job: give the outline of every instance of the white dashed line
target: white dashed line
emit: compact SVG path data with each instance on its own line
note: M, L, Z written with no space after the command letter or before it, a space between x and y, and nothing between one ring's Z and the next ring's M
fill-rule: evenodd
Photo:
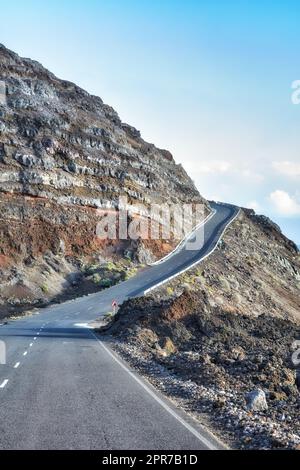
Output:
M26 356L28 353L26 350L23 354L23 356Z
M92 310L93 307L89 307L88 310L88 311Z
M34 341L38 340L37 339L37 337L34 337Z
M33 345L33 343L30 343L30 347L34 346Z
M37 335L38 337L40 334L40 332L38 332Z
M5 388L6 384L7 386L8 380L9 379L5 379L0 386L0 390L1 389Z
M16 369L20 366L20 362L17 362L14 366L15 370Z

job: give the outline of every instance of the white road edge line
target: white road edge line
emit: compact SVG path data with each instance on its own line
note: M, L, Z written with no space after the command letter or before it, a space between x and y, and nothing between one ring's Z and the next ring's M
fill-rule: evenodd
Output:
M28 353L26 350L23 354L23 356L26 356Z
M20 366L20 362L18 362L14 365L14 369L16 369Z
M96 340L101 346L118 364L155 400L168 412L177 420L189 431L201 442L210 450L217 450L217 448L188 423L182 418L174 411L162 400L141 380L124 364L99 340L94 332L90 330L91 334L95 337Z
M241 211L241 209L239 209L237 213L230 221L226 226L220 236L214 248L208 253L205 256L198 260L194 263L190 265L186 268L179 272L164 280L148 289L143 292L143 295L147 295L149 293L165 284L191 269L199 264L207 258L212 255L215 250L217 249L218 245L218 244L223 237L225 233L228 228L235 220L239 215Z
M0 386L0 389L6 388L5 387L7 384L9 380L7 379L5 379Z

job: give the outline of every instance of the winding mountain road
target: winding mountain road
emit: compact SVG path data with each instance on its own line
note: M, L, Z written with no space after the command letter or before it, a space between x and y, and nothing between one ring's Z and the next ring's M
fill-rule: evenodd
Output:
M6 343L7 360L5 365L0 365L0 449L40 449L169 450L222 449L223 445L208 432L185 414L177 409L134 372L88 329L84 327L87 322L109 312L113 298L120 303L127 298L140 295L202 260L213 251L226 228L238 214L239 208L230 205L211 203L213 214L198 231L202 231L205 240L201 248L186 250L186 243L170 257L159 264L146 268L135 277L110 289L70 302L41 309L38 314L23 318L0 326L0 340ZM187 241L191 242L197 234L193 233Z

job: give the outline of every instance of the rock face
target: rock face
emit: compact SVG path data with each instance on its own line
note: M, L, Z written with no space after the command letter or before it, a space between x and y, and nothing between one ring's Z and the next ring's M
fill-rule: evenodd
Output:
M201 199L191 180L180 165L176 165L170 153L159 149L143 140L137 130L130 126L122 123L116 112L99 98L89 94L75 85L58 79L39 64L29 59L22 59L0 45L0 80L5 81L7 93L7 106L1 106L0 121L1 138L0 149L1 175L0 182L0 191L36 197L41 197L63 204L110 208L114 206L118 196L126 194L131 202L153 203L174 202L199 202Z
M246 401L248 409L250 410L259 412L260 411L264 411L268 409L267 401L266 400L266 395L264 391L260 389L247 393L246 397Z
M87 256L99 254L107 256L106 249L110 254L129 247L116 242L108 247L97 239L95 235L99 214L96 209L110 210L116 206L119 196L127 196L129 204L172 203L207 203L200 196L193 183L181 166L176 164L170 153L144 141L139 131L127 124L122 123L116 112L99 98L91 95L74 84L57 78L38 63L29 59L23 59L0 44L0 82L5 85L6 95L0 102L0 265L2 285L6 287L5 278L10 285L17 280L11 270L12 266L22 267L27 259L33 264L49 251L73 263ZM143 258L151 258L151 246ZM161 250L159 246L154 246L154 250Z

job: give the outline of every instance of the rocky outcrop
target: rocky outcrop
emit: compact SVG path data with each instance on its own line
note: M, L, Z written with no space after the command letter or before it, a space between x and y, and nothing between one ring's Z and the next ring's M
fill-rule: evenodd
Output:
M172 202L197 202L202 201L194 185L180 165L176 165L172 156L169 152L159 149L143 140L139 131L121 121L116 112L110 107L104 104L100 98L92 96L72 83L60 80L37 63L31 60L21 58L0 45L0 80L5 82L7 91L6 106L1 106L0 115L1 144L0 142L1 169L0 190L4 192L44 197L59 203L79 204L85 206L109 208L114 206L119 195L127 195L131 202L155 203Z

